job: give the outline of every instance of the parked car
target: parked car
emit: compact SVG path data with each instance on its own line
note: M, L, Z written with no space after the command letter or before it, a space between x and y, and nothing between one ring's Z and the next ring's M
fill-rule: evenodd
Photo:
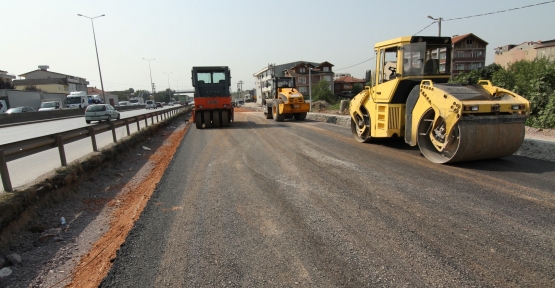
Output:
M160 102L156 102L156 107L158 107L163 108L163 104Z
M121 101L117 104L119 104L119 106L129 106L132 104L128 101Z
M174 106L174 102L173 101L169 101L171 102L168 102L168 106Z
M105 120L109 122L113 119L120 120L120 114L115 108L108 104L96 104L88 106L85 112L85 118L87 125L92 121L100 121Z
M7 114L18 113L28 112L32 112L37 111L33 108L28 106L20 106L22 107L17 107L8 109L5 113Z
M156 109L156 105L154 101L152 100L147 100L145 103L146 109Z

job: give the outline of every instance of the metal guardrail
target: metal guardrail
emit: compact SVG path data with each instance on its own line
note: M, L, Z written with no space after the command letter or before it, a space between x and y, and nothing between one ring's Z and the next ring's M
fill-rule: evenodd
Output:
M98 151L95 136L100 133L112 130L113 143L117 141L115 128L126 126L127 132L127 136L130 136L129 124L136 123L138 132L140 129L140 121L145 121L145 126L148 127L148 119L151 118L151 125L154 125L154 117L156 117L156 121L160 122L159 117L163 120L175 115L182 109L186 109L186 106L182 106L159 111L153 112L105 123L98 123L97 125L80 128L57 133L24 140L16 142L0 145L0 173L2 180L4 191L9 192L13 191L7 166L7 162L18 159L57 147L59 151L61 166L67 166L64 145L76 141L91 137L93 151Z

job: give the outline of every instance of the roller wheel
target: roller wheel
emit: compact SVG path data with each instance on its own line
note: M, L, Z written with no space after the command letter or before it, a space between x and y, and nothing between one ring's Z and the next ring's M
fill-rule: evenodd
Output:
M370 136L370 125L363 131L363 129L362 129L365 125L364 120L360 119L358 119L358 125L355 121L355 120L351 118L351 128L353 136L355 140L361 143L367 143L371 141L372 140L372 136ZM370 120L368 118L368 124L370 124Z
M306 119L307 113L308 112L303 112L305 113L295 113L294 116L295 120L298 121L304 121Z
M219 128L221 126L220 119L220 111L214 110L216 111L212 111L213 121L213 127Z
M203 128L202 125L202 115L201 111L195 111L195 121L196 127L197 129L201 129Z
M210 113L212 111L203 111L203 123L205 128L211 128L213 126L211 120Z
M277 102L279 103L273 105L272 108L272 113L273 119L277 122L283 122L285 118L284 115L279 113L279 106L280 102Z
M485 124L477 123L471 121L459 123L453 128L452 135L447 139L448 143L446 147L442 151L438 151L430 138L431 135L436 136L441 134L441 125L439 125L440 129L433 129L434 111L430 109L424 115L419 122L418 129L418 145L422 154L430 161L439 164L478 160L499 158L511 155L519 149L524 139L525 128L523 122L512 122L490 123Z
M221 112L222 117L221 119L223 128L224 127L228 127L230 123L230 117L229 119L230 113L229 115L229 110L222 110Z

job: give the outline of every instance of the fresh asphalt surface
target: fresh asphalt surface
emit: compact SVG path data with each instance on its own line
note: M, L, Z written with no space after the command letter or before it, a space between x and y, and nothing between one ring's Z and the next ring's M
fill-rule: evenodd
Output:
M433 164L420 155L419 150L399 141L387 141L375 144L361 144L353 140L349 128L313 121L279 123L264 119L260 113L236 113L236 121L230 128L198 130L192 126L149 202L118 254L113 266L101 287L160 287L235 286L254 287L277 286L351 287L494 286L525 286L546 287L555 285L555 163L516 156L501 159L448 165Z

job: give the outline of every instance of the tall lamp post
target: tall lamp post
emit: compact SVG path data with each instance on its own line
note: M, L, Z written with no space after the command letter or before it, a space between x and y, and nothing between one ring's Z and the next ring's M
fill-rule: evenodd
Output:
M102 93L104 103L106 103L106 100L104 90L102 77L100 65L99 60L98 52L95 35L93 19L105 16L105 14L99 15L101 16L91 17L93 18L80 14L76 14L79 16L81 16L90 19L93 31L93 38L94 40L96 53L98 66L100 78Z
M168 75L168 87L170 90L171 92L171 88L169 78L169 74L172 74L172 72L167 72L169 73L163 72L164 74Z
M307 67L309 71L309 98L310 104L309 111L310 113L312 109L312 105L311 88L312 79L311 76L311 72L312 68L311 67Z
M148 61L149 63L149 68L150 76L151 84L152 94L153 96L155 92L154 87L154 83L152 81L152 77L151 70L150 61L155 60L156 60L155 58L151 59L141 58L144 60Z
M439 31L438 36L441 36L441 23L443 19L443 18L440 17L436 19L437 18L433 18L433 17L428 15L427 18L437 21L438 21L438 25Z

